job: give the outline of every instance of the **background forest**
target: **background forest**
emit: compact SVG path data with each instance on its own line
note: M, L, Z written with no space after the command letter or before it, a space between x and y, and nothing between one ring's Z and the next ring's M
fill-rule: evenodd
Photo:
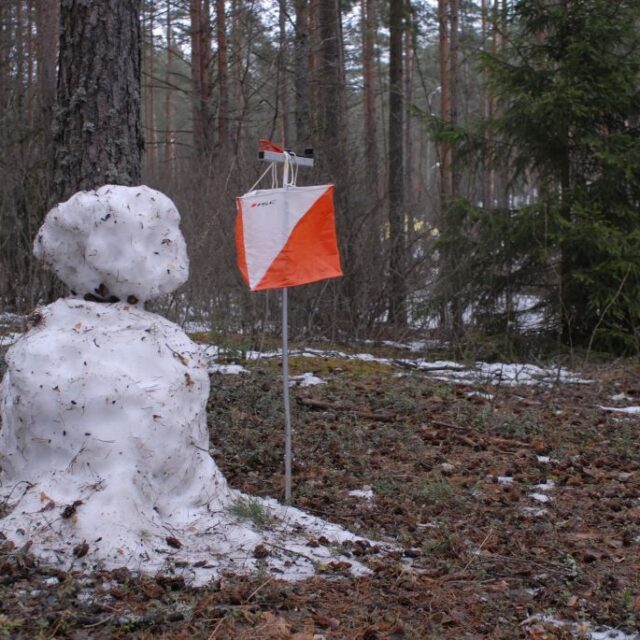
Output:
M291 325L297 337L363 338L429 331L460 345L471 335L499 336L511 348L532 331L537 341L626 354L640 350L640 5L634 0L438 0L158 0L141 2L142 59L143 182L168 194L180 209L191 258L191 281L162 308L181 320L197 318L218 332L241 331L250 337L277 327L279 297L272 293L248 294L235 265L234 224L236 197L252 186L263 168L256 160L258 139L266 138L299 152L312 146L317 160L313 174L300 174L299 184L335 181L337 220L345 278L291 290ZM58 71L59 42L74 36L59 16L66 0L1 0L0 5L0 309L24 311L57 295L56 285L31 256L32 241L47 209L85 184L71 189L61 173L60 149L69 143L62 130L65 80ZM83 59L70 63L81 75Z

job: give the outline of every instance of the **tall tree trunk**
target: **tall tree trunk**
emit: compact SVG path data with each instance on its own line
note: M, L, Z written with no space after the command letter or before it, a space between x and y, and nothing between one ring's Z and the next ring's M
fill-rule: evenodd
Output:
M51 131L50 123L56 98L56 74L59 31L59 0L36 0L35 4L36 40L36 56L38 99L42 120L45 126L45 136L50 139Z
M363 44L362 55L363 77L365 150L368 192L374 196L379 196L381 192L381 183L379 176L378 128L376 108L375 46L377 30L377 13L376 0L362 0L362 20Z
M148 12L144 13L144 25L143 64L145 75L149 80L146 84L145 91L143 96L145 137L146 141L146 152L147 160L154 174L157 164L157 157L158 153L157 142L155 99L155 56L154 39L155 17L155 3L150 3Z
M0 2L0 109L3 109L5 105L8 81L9 69L8 59L9 49L7 33L8 16L9 12L7 7L4 3Z
M59 200L67 199L74 191L94 188L107 183L126 185L139 184L141 179L141 156L143 145L140 108L141 94L140 0L105 0L89 3L83 0L67 0L60 5L61 17L58 92L58 105L55 134L56 154L56 189Z
M16 89L16 105L18 117L22 122L24 119L24 103L25 94L24 90L25 84L25 38L24 9L22 0L19 0L16 4L17 9L16 11L15 40L15 60L16 78L15 83Z
M233 132L233 143L236 155L238 154L246 105L243 86L246 72L245 65L243 62L243 47L244 37L242 31L242 22L241 17L243 13L243 4L241 0L232 0L231 48L231 81L230 92L232 97L230 114L235 125Z
M174 55L173 54L173 36L172 13L171 7L168 2L166 21L166 36L167 48L166 59L165 82L164 123L164 156L165 168L168 175L171 176L173 171L174 150L173 129L172 123L173 117L173 92L172 71Z
M212 88L210 68L211 58L211 29L209 7L209 0L190 0L191 67L192 85L192 104L193 134L197 160L210 159L213 151L213 139L211 106Z
M310 109L310 86L309 82L310 70L310 25L309 0L294 0L295 20L294 53L294 77L296 148L302 149L311 143Z
M319 39L318 66L316 74L318 89L316 141L315 145L320 151L318 161L325 178L344 185L348 177L346 171L347 165L346 158L347 138L345 105L344 98L345 92L341 53L340 28L340 18L337 0L318 0L318 35Z
M388 287L389 291L389 319L392 324L401 326L406 324L405 254L406 246L404 222L403 117L403 46L404 0L390 0L389 10L390 38L389 65L389 165L388 170L390 258L389 263L390 270Z
M458 126L459 120L459 0L449 0L449 54L448 58L449 70L449 112L448 121L450 126L454 127ZM455 155L455 146L450 147L451 161L451 197L457 197L459 190L459 183L460 179L458 166Z
M229 98L228 65L228 54L226 25L225 0L216 0L216 30L218 54L217 56L218 68L218 85L219 99L218 122L218 143L223 150L227 149L229 140Z
M417 208L416 191L417 191L415 165L415 141L412 110L413 106L413 91L415 75L415 58L416 54L415 29L412 12L408 16L411 20L404 32L404 119L404 193L407 224L407 234L406 241L409 247L413 246L415 230L414 212Z
M32 126L34 117L34 80L35 60L33 36L34 24L34 11L33 0L27 0L26 6L27 16L26 25L27 29L26 56L27 63L26 84L26 106L27 122Z
M443 122L448 122L450 110L449 75L449 28L448 11L449 5L448 0L438 0L439 40L439 65L440 87L440 117ZM440 185L440 208L443 218L451 193L450 151L448 142L444 139L440 144L440 172L441 176Z
M458 188L458 170L455 164L454 147L444 138L440 145L440 194L441 228L446 240L440 251L440 294L443 302L441 310L441 323L455 347L462 333L462 308L460 296L461 284L458 244L452 237L460 231L454 218L453 200ZM441 89L441 118L445 127L455 126L458 118L458 17L459 11L458 0L438 0L439 18L440 71Z

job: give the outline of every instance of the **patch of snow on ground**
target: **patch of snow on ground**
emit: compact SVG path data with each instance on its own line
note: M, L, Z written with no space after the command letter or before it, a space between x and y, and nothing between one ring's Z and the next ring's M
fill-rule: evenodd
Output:
M302 350L292 349L288 355L293 356L328 358L338 358L348 360L353 360L417 370L429 374L435 374L434 379L450 382L469 384L526 385L565 383L570 384L591 384L592 380L586 380L563 368L554 367L544 368L531 364L513 364L477 362L472 367L453 361L440 360L430 361L423 358L415 359L393 359L375 356L368 353L358 353L352 354L339 351L308 348ZM245 354L247 361L281 357L281 350L263 351L265 352L249 351ZM210 345L207 349L207 355L211 358L217 357L218 351L216 347Z
M373 499L374 493L370 486L365 486L361 489L357 489L349 491L348 494L349 496L362 498L369 501Z
M427 345L426 341L414 341L407 343L403 343L392 341L386 340L381 343L386 346L403 350L407 350L413 352L425 351Z
M555 486L555 483L551 480L546 480L545 483L538 484L533 486L533 488L538 490L541 491L548 491L552 490Z
M211 373L218 373L226 375L237 375L243 373L250 373L245 367L237 364L221 364L213 363L208 365L208 371Z
M616 401L624 401L633 400L634 398L624 393L618 393L611 396L611 400Z
M471 391L464 394L468 397L478 397L484 399L490 400L494 398L493 394L486 393L478 391Z
M640 414L640 406L616 407L609 407L600 405L599 408L604 411L611 412L615 412L628 414L633 415Z
M308 372L300 375L291 377L289 383L290 386L295 386L306 387L326 384L326 381L316 376L312 372Z
M595 630L593 624L587 621L573 622L559 619L547 614L534 614L522 623L522 626L527 627L539 622L549 624L559 628L569 628L571 634L578 638L585 638L588 640L640 640L640 636L636 633L626 633L618 629L606 627Z
M533 507L522 507L521 509L524 514L533 517L541 517L547 514L547 510L543 508Z
M530 495L528 496L539 502L544 503L548 502L552 500L552 498L545 494L541 493L534 493L536 492L527 495Z
M513 477L509 476L498 476L497 479L498 483L507 485L508 484L512 484L514 480Z

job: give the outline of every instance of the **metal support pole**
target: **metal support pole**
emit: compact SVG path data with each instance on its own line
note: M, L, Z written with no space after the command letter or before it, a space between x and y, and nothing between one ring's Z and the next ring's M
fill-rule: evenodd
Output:
M283 380L284 414L285 412L285 500L286 504L291 504L292 496L292 434L290 408L289 377L288 352L288 290L286 287L282 289L282 358Z
M290 404L288 351L288 288L282 288L282 358L283 380L283 390L285 421L285 500L286 504L291 504L292 500L292 434ZM283 186L285 190L290 186L289 179L291 167L301 167L310 168L314 166L312 150L310 149L305 151L305 156L298 156L285 152L276 152L269 150L263 150L258 153L258 160L284 164L283 171ZM295 169L294 171L294 183L295 181Z

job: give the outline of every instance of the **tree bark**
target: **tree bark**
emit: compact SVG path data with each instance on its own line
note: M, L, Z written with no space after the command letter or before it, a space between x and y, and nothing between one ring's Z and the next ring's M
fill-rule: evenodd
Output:
M314 145L320 150L318 164L325 178L337 183L344 184L348 181L346 154L347 142L344 77L342 67L339 8L336 0L319 0L318 5L318 34L319 38L318 67L316 73L318 94L317 101L317 125ZM340 196L345 196L344 191Z
M56 73L59 30L59 0L35 0L35 17L37 38L36 43L37 77L38 97L39 107L46 130L46 136L50 138L50 123L56 98Z
M375 46L377 30L377 13L376 0L362 0L362 12L363 16L362 23L363 43L362 56L363 78L365 147L367 178L367 184L370 195L376 196L380 194L378 141L377 140L378 130L376 102Z
M213 151L214 144L212 126L211 100L212 92L210 67L211 59L211 29L209 7L209 0L190 0L191 58L193 134L197 160L210 158Z
M168 3L167 9L166 24L166 32L167 50L166 59L165 82L164 123L164 161L167 174L171 177L173 168L172 162L174 158L173 129L172 125L173 115L173 92L171 75L172 71L173 55L173 36L172 13L171 7Z
M403 144L403 45L404 0L390 0L390 41L389 64L389 142L388 171L390 256L389 263L389 320L392 324L403 326L406 322L405 244L404 211L404 177Z
M64 0L60 5L61 21L58 90L58 105L55 130L56 162L55 186L59 200L64 200L76 191L91 189L107 183L126 185L139 184L141 179L141 156L143 145L140 108L141 98L140 0L102 0L98 2L87 2L83 0Z
M309 5L308 0L294 0L295 20L294 53L294 63L295 67L294 74L296 146L297 148L302 149L311 143L310 108L310 86L309 82L310 68L310 35L309 30L310 26Z
M218 122L218 143L222 149L226 149L229 141L229 93L228 70L228 55L225 4L224 0L216 0L216 32L218 52L217 58L218 66L218 83L219 99Z

